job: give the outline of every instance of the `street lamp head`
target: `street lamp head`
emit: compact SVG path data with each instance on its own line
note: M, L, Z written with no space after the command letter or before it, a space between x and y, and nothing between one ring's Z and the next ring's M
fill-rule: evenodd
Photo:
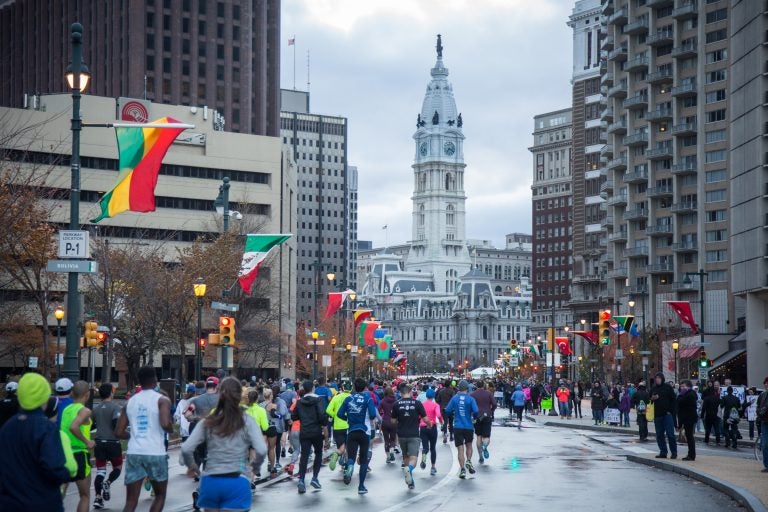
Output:
M81 93L85 92L89 84L90 78L91 76L88 67L82 62L78 83L78 88ZM71 64L69 64L66 69L65 76L68 85L70 89L75 89L75 76Z
M346 350L347 352L351 352L352 346L350 343L347 343L346 346Z
M334 336L331 340L331 343L334 347L337 343L337 340Z
M328 272L326 276L329 281L334 281L334 280L336 276L334 272Z
M53 313L56 320L60 322L64 317L65 315L65 311L61 306L58 306L54 309Z
M565 327L564 325L564 330L567 334L569 332L570 328L570 327L566 325Z
M220 215L224 215L224 203L222 193L220 192L214 202L215 211Z
M354 292L352 292L348 294L349 299L353 301L356 300L357 294Z
M580 322L583 327L586 323L586 319L582 318L580 321Z
M683 282L683 284L687 285L691 285L692 283L690 276L688 273L686 273Z
M197 278L193 284L194 295L198 298L203 298L206 292L207 286L202 278Z
M314 329L311 334L311 336L313 340L317 340L319 337L319 333L317 329Z
M635 301L633 300L629 300L628 302L628 306L631 308L633 308L635 305Z
M672 343L672 349L676 352L678 351L679 347L679 341L676 339L674 339Z

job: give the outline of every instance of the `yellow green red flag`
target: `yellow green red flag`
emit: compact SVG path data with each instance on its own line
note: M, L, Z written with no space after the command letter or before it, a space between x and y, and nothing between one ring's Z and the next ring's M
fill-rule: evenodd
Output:
M141 212L150 212L155 210L155 190L162 161L170 146L179 134L187 128L178 126L180 122L168 116L152 122L147 126L129 126L121 125L115 127L119 157L119 173L117 185L100 199L101 213L91 222L96 223L106 218L110 218L126 211ZM165 124L173 125L168 127L158 126Z

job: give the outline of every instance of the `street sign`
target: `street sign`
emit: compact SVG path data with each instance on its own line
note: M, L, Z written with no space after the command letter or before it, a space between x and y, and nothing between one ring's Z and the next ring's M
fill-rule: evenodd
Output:
M61 230L59 233L59 247L58 256L62 258L77 258L84 259L89 257L89 235L88 231L80 230Z
M211 309L232 312L236 312L240 309L238 304L232 304L224 303L216 301L211 302Z
M56 364L61 365L65 364L64 363L64 354L62 353L57 353L56 356Z
M519 359L517 355L512 355L510 358L510 363L512 367L518 367L519 365Z
M699 371L699 379L704 380L708 379L709 368L700 368Z
M330 355L323 355L322 358L322 366L326 368L330 367L332 359Z
M49 260L47 264L47 271L52 272L62 272L85 273L94 273L98 272L98 262L87 260Z
M29 368L37 368L38 366L38 357L34 356L30 356L29 359Z
M616 360L620 360L623 359L623 350L619 349L617 349L615 354L615 358Z
M325 340L323 339L319 339L317 340L313 340L313 343L318 346L322 346L325 344Z

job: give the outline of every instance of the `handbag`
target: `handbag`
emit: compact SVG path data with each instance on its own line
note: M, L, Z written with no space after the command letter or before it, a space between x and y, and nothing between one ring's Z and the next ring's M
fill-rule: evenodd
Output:
M650 403L646 405L645 416L647 421L653 421L655 418L655 406L654 402L650 402Z

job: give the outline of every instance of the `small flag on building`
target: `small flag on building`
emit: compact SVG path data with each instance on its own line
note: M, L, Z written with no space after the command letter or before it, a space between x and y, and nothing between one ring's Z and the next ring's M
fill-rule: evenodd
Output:
M348 289L342 292L332 292L328 293L328 306L326 314L326 318L333 316L342 306L347 297L355 293L353 290Z

